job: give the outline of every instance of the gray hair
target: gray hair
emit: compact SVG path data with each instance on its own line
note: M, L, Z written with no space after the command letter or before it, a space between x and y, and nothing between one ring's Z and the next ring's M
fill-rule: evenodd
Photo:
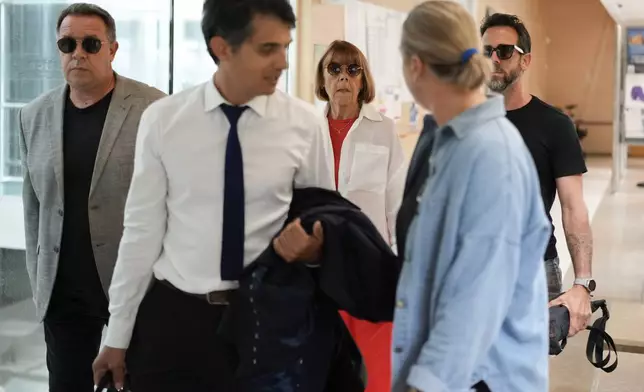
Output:
M104 9L97 5L88 3L73 3L63 10L59 16L56 27L56 32L59 32L62 23L65 18L70 15L91 16L95 16L102 19L106 26L107 36L109 41L112 42L116 41L116 24L114 18Z

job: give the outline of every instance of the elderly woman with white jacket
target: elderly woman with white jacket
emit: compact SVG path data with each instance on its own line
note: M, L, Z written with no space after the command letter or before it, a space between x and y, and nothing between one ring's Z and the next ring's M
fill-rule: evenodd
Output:
M380 113L371 103L375 97L374 82L364 55L357 47L347 41L333 41L317 65L316 96L327 103L324 113L324 123L327 127L327 158L333 161L336 188L346 198L358 206L372 221L386 240L395 248L395 222L403 191L407 167L405 157L393 121ZM367 392L390 391L390 365L391 323L374 324L355 319L344 313L343 318L362 354L368 374Z

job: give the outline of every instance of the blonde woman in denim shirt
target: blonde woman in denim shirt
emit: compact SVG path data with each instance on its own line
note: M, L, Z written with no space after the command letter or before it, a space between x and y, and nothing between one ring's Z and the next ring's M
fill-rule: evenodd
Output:
M473 391L514 392L547 392L548 340L547 288L542 257L549 237L549 226L540 196L539 183L533 161L518 131L505 117L504 102L502 96L486 96L482 88L490 78L491 63L480 53L481 45L476 24L469 13L458 3L450 1L428 1L416 7L404 23L401 46L405 80L416 101L434 115L437 127L424 131L412 161L397 225L399 249L405 260L398 288L393 338L393 391L458 392Z

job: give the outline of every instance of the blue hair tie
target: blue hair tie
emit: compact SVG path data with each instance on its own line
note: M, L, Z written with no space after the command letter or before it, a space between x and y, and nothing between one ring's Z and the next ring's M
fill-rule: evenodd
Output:
M473 55L478 53L478 50L475 48L471 48L466 50L462 53L461 60L461 62L464 64L468 62Z

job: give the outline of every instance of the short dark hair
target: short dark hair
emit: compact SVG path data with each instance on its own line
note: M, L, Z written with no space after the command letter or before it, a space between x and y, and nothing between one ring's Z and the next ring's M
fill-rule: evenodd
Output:
M481 37L489 28L496 27L511 27L518 33L518 42L515 44L522 49L526 54L531 52L531 37L526 27L519 17L515 15L499 13L495 13L485 18L482 22L480 29Z
M205 0L203 10L201 27L208 50L215 63L219 65L219 58L211 51L209 41L216 36L221 37L234 48L238 47L252 35L252 20L257 14L273 16L288 24L291 28L295 28L296 18L288 0Z
M95 4L85 3L75 3L70 5L61 12L58 19L56 27L56 31L58 34L62 23L65 18L70 15L91 16L95 16L101 18L104 23L105 23L108 40L112 42L116 41L116 24L114 18L104 9Z

